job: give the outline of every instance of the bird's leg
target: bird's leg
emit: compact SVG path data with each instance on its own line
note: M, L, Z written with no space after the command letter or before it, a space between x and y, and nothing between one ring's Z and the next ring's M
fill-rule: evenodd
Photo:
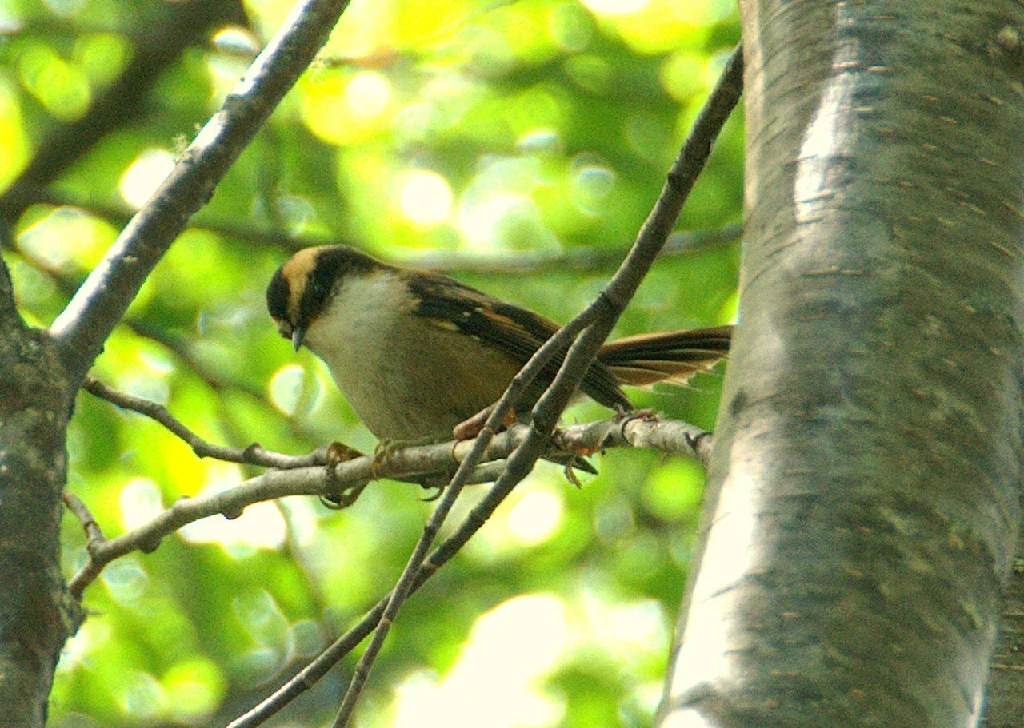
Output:
M475 438L482 432L487 421L495 407L495 403L486 407L457 425L453 429L453 435L455 440L469 440ZM516 422L517 418L514 410L510 410L503 420L502 426L506 427Z

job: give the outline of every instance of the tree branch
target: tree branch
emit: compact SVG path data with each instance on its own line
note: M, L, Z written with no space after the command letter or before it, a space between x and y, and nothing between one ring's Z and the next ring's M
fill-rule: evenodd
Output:
M268 460L279 458L287 461L291 469L269 471L227 490L180 500L144 526L112 539L106 539L86 506L74 496L68 496L64 501L86 531L89 562L67 583L71 596L80 600L85 589L111 561L134 551L152 552L162 539L189 523L215 515L236 519L248 505L292 495L313 495L336 499L378 477L417 483L430 474L447 473L464 461L475 444L470 440L394 450L384 458L362 456L326 467L296 467L288 456L264 452ZM566 428L559 433L559 446L586 453L621 447L645 447L657 442L663 450L705 460L711 440L702 429L687 424L651 416L616 418ZM484 453L485 464L472 473L469 482L491 482L497 475L495 469L485 466L505 458L525 441L530 430L526 425L516 425L492 439ZM156 419L173 431L183 428L177 420L165 424L163 414L157 413ZM117 398L139 399L118 393Z
M506 250L500 256L484 256L456 251L435 251L421 252L411 261L415 267L450 272L489 274L531 274L565 270L586 271L599 270L619 265L628 251L623 245L609 248L586 247L565 249L554 252ZM721 227L698 230L678 230L671 233L659 256L680 256L729 245L741 240L743 227L740 223L729 223Z
M313 466L327 464L322 454L314 453L303 456L292 456L265 450L256 443L244 448L233 448L212 444L201 438L177 419L162 404L133 395L118 391L91 377L86 377L83 387L86 391L123 409L129 410L153 419L188 444L195 454L201 458L210 457L229 462L282 469Z
M664 244L692 187L709 156L712 144L741 95L743 69L742 50L738 45L730 57L719 81L700 113L649 217L645 222L629 255L599 297L546 343L515 378L490 415L474 449L460 467L424 529L422 536L390 596L370 643L358 663L334 723L334 728L348 726L369 671L402 604L414 586L433 540L459 493L465 477L488 441L488 434L496 430L545 362L575 337L575 333L585 329L580 337L571 347L555 380L534 408L532 426L526 439L509 458L506 468L492 489L496 506L530 471L542 453L560 414L565 408L587 369Z
M392 262L417 268L451 273L504 274L535 274L558 270L592 271L619 265L629 249L624 245L611 247L575 247L554 251L505 250L499 255L484 255L456 250L418 251L414 257L403 257ZM199 215L188 223L188 229L207 231L221 236L268 245L275 245L290 251L322 245L352 244L352 240L318 235L295 235L279 229L237 221L211 220ZM742 224L729 223L717 228L673 231L661 252L661 256L687 255L736 243L742 238ZM20 193L30 202L81 209L86 213L123 225L131 218L132 211L125 207L82 200L59 190L32 188Z
M218 111L189 146L180 161L146 206L136 214L100 263L54 323L50 332L60 348L62 359L74 387L80 383L115 325L119 322L149 274L183 228L188 218L208 200L215 186L325 42L348 0L307 0L295 8L289 22L261 54Z

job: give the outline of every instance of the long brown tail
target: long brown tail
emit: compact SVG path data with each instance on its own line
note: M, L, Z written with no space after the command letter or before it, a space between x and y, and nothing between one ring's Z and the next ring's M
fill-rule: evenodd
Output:
M682 384L696 373L707 369L727 355L730 347L732 325L712 328L643 334L619 339L604 345L598 355L598 359L610 369L620 383L635 386L645 386L664 381Z

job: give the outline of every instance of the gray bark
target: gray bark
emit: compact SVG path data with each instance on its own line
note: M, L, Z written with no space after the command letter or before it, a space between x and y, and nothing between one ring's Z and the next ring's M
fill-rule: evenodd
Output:
M1019 527L1022 438L1024 174L1024 64L1012 30L1024 22L1020 3L832 2L749 0L743 3L748 125L747 230L740 315L709 477L705 541L697 559L660 721L661 726L969 726L977 723L998 624L1001 585L1011 569Z

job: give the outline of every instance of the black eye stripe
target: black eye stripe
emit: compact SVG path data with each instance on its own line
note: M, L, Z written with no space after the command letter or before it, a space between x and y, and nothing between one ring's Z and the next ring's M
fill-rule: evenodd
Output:
M326 307L335 281L340 273L329 259L324 265L319 258L307 281L300 302L298 315L300 327L304 328Z
M273 319L281 321L288 321L287 309L290 296L290 287L280 268L275 273L267 287L266 294L266 300L268 311Z

